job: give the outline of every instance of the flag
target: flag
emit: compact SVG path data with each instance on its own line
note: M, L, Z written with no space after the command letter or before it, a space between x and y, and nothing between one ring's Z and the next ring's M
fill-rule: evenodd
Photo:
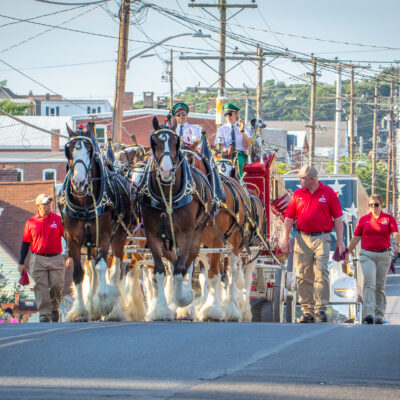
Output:
M275 200L271 202L272 207L272 211L275 215L280 216L282 220L284 219L284 215L287 209L289 201L290 201L290 197L289 193L285 193L284 195Z

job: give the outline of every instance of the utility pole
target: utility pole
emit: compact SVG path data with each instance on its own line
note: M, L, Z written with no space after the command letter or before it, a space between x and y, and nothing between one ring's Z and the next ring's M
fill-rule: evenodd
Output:
M187 5L190 7L211 8L217 8L220 10L219 25L219 53L218 84L218 96L223 97L225 93L225 81L226 67L225 63L226 47L226 12L227 8L238 8L242 9L239 12L246 8L257 8L257 4L232 4L234 5L227 4L227 0L218 0L218 4L197 4L193 1Z
M376 144L377 140L377 126L378 104L378 81L377 79L375 83L374 98L374 105L373 122L372 155L372 182L371 186L372 194L376 194L376 164L377 148Z
M257 57L259 57L258 66L258 75L257 96L257 118L261 118L262 120L262 108L263 76L263 51L258 45L257 48Z
M173 51L171 48L170 53L170 77L169 75L170 83L170 110L171 110L174 104L174 97L173 78Z
M220 10L220 24L219 47L219 70L218 87L219 91L218 92L218 96L223 97L225 93L225 78L226 66L225 62L226 48L226 0L219 0Z
M392 163L393 129L392 127L393 123L393 79L392 79L390 87L389 108L388 140L387 147L388 160L387 161L387 169L386 192L386 209L389 214L390 212L390 187L393 170L392 172Z
M395 164L396 156L394 124L394 81L393 68L392 71L392 76L390 86L390 121L389 128L391 132L391 140L390 144L391 148L391 176L392 186L391 184L392 190L392 204L393 210L392 214L395 218L397 213L396 206L396 166Z
M341 106L341 69L340 64L341 63L337 62L337 71L336 94L336 103L335 134L335 138L334 161L334 173L339 175L340 169L340 136L341 114L342 111Z
M317 64L316 59L312 56L312 64L311 83L311 89L310 112L310 121L308 126L310 129L309 155L308 165L309 163L310 167L313 163L315 155L315 114L316 92L316 83L317 71L316 73Z
M355 66L351 65L350 70L350 75L351 73L350 80L350 174L354 174L354 67Z
M112 125L112 139L114 143L122 143L122 132L123 118L124 104L126 80L126 72L128 48L130 13L130 6L131 0L122 0L119 14L120 22L117 69L114 105Z

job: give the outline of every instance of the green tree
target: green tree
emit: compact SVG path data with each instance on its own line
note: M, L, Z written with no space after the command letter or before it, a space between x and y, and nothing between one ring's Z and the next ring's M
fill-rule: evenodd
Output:
M355 173L360 179L369 196L372 193L371 188L372 182L372 160L365 155L360 156L359 154L355 154ZM386 197L386 188L387 166L383 160L378 160L376 167L376 192L384 198ZM340 162L339 173L344 174L350 174L350 161L348 157L341 157ZM330 162L326 167L326 173L333 173L333 162Z
M4 100L0 101L0 109L10 114L15 115L27 115L28 111L31 106L30 104L24 103L16 103L12 102L9 98Z

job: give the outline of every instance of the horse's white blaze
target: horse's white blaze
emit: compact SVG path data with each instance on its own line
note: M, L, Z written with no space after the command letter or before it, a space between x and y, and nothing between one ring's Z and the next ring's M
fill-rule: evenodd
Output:
M184 279L183 274L174 275L173 282L173 288L174 302L176 306L180 307L184 307L188 305L192 302L193 298L193 293L192 288L191 281Z
M83 299L82 290L82 286L83 285L79 284L74 286L74 300L75 298L73 305L71 309L68 313L66 317L66 321L71 322L82 320L88 320L89 318L89 314L86 308Z
M218 161L217 162L217 169L220 174L225 176L228 177L229 177L233 168L232 164L230 162L222 160Z
M107 284L105 277L108 266L103 256L97 263L95 268L98 276L98 287L96 292L93 298L93 305L94 309L98 311L101 315L106 316L111 312L113 308L117 298L119 297L119 290L117 286Z
M207 298L205 303L200 309L197 313L196 318L201 321L210 319L213 320L224 320L224 313L221 307L221 278L220 274L219 274L208 280L208 289Z
M157 294L156 303L154 309L149 313L147 315L146 320L171 320L175 318L175 313L168 307L164 291L165 278L165 274L156 273L157 290Z
M81 142L81 147L79 148L75 147L72 154L75 165L74 167L73 176L72 182L78 186L83 185L88 185L87 171L82 163L83 162L87 168L89 167L90 163L90 156L85 146ZM75 163L79 160L82 162Z
M241 319L242 315L238 305L238 290L236 286L237 270L238 257L232 252L229 256L229 266L227 270L228 281L227 285L226 296L223 307L225 311L225 320L230 321L237 321Z
M161 179L166 182L167 182L171 181L172 177L173 167L173 163L170 154L167 154L162 157L160 165L160 171ZM169 136L166 141L164 143L164 153L169 153Z

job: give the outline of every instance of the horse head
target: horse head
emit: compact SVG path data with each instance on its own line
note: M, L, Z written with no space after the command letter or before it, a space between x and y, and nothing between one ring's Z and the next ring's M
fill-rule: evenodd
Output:
M94 123L88 122L86 131L84 131L82 125L77 132L73 131L67 124L67 129L70 139L65 146L65 155L72 170L71 183L73 190L79 195L84 195L88 193L90 182L90 171L92 166L93 156L95 150L93 141L94 135Z
M153 119L153 125L154 131L150 137L150 143L154 160L158 168L157 172L163 182L168 183L173 182L178 163L180 144L180 139L178 135L176 135L174 131L160 124L155 116Z
M217 169L220 174L224 176L228 177L232 176L234 167L233 166L231 159L219 158L215 160Z
M138 184L144 174L145 167L147 160L147 150L142 145L136 144L115 152L115 156L116 160L120 168L129 180Z

